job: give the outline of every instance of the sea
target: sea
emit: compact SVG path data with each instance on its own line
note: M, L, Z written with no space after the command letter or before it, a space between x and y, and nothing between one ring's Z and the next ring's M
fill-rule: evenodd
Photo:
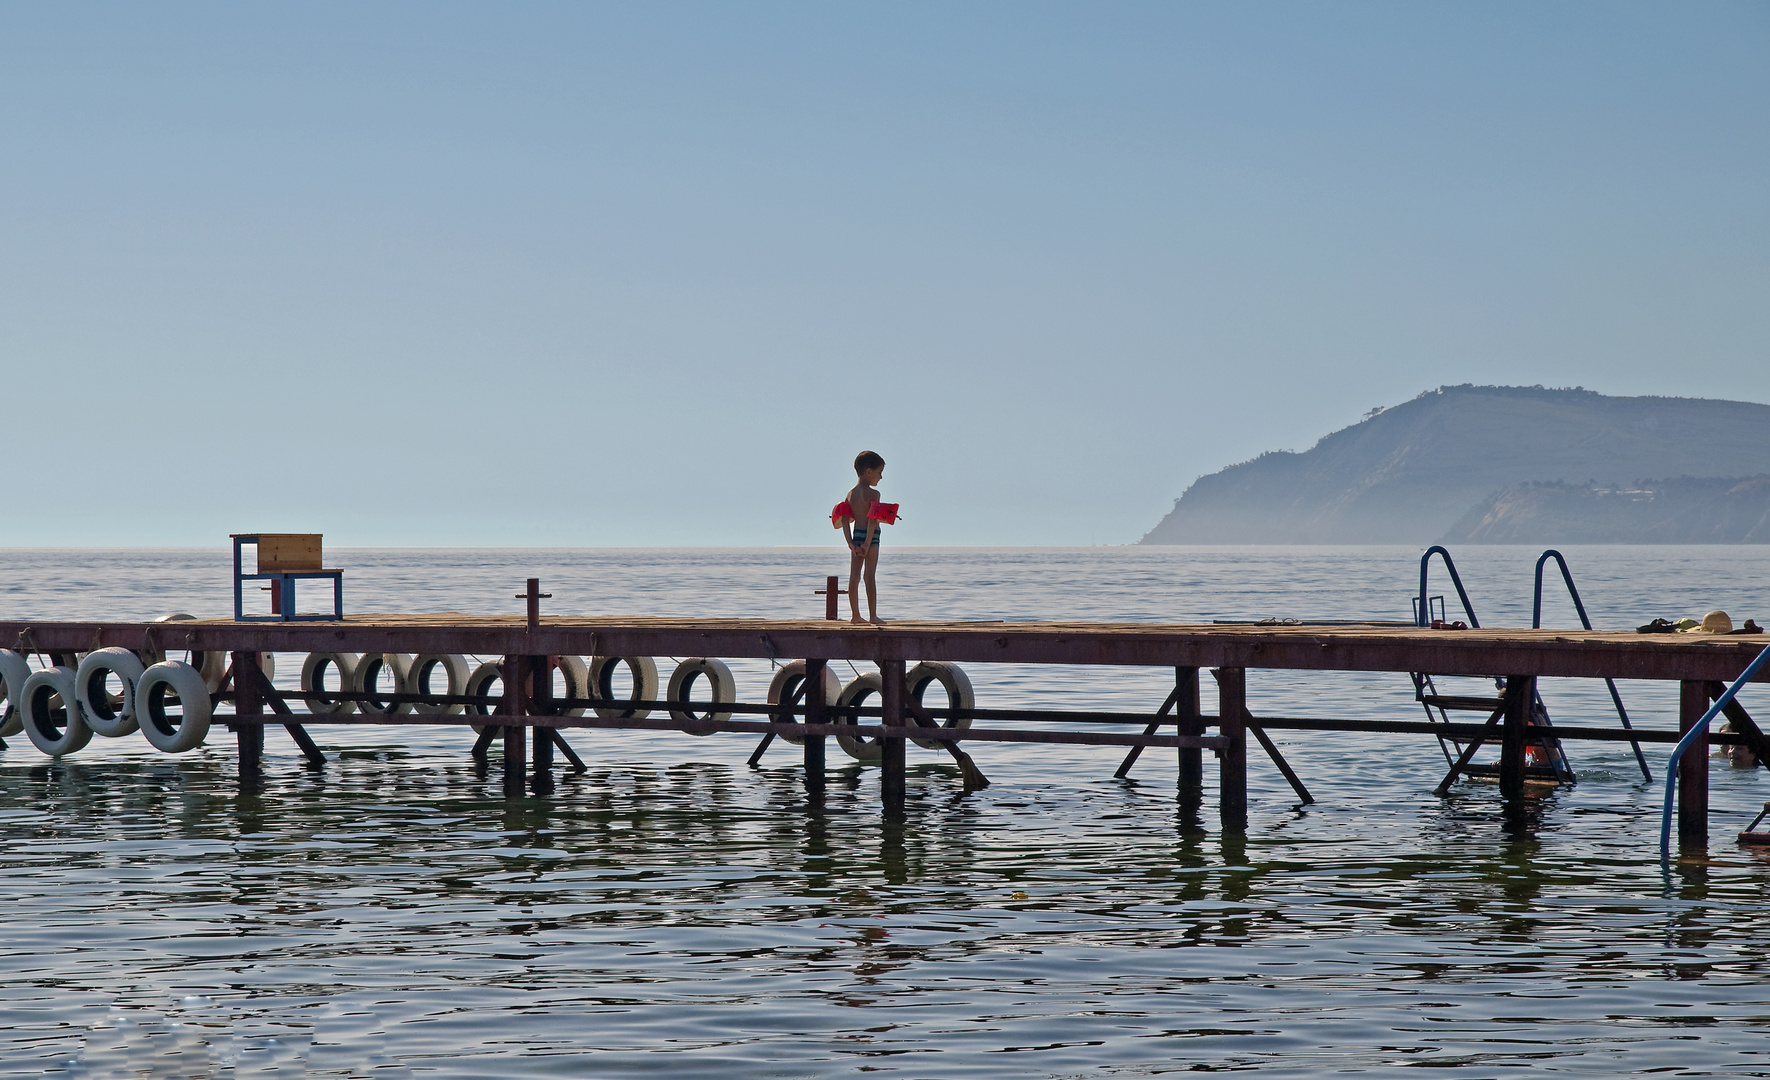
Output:
M1203 1072L1410 1078L1432 1069L1468 1076L1770 1076L1770 854L1734 842L1770 796L1766 772L1711 758L1711 840L1660 859L1665 744L1644 746L1650 781L1626 743L1569 743L1577 784L1533 790L1524 820L1506 818L1493 783L1469 779L1435 795L1446 761L1430 736L1272 731L1315 800L1304 805L1258 749L1251 749L1246 834L1218 829L1211 755L1202 817L1176 805L1173 752L1152 750L1120 781L1118 748L976 743L968 748L992 785L967 793L945 754L910 747L907 822L882 820L878 772L830 751L831 781L821 803L808 802L796 748L777 742L752 769L755 735L568 731L585 771L558 770L551 791L506 799L498 767L476 768L464 728L312 727L330 762L310 769L280 728L268 728L264 783L241 788L231 738L219 725L203 748L173 757L130 735L52 761L15 735L0 757L0 1075L68 1077L683 1077L1120 1078ZM1422 551L1409 547L894 548L880 559L881 614L888 619L1204 621L1411 618ZM846 553L833 549L332 549L350 612L520 612L523 579L539 576L553 614L817 617L825 575L846 571ZM0 609L7 619L126 619L231 613L230 553L221 549L0 551ZM1564 548L1592 620L1613 629L1720 609L1770 624L1770 546ZM968 665L979 706L1154 710L1171 686L1172 670ZM1407 675L1249 671L1248 706L1257 715L1421 719ZM1453 553L1482 626L1529 626L1536 548L1467 547ZM1544 702L1558 723L1614 723L1603 683L1543 680ZM1676 684L1618 684L1636 727L1676 729ZM1551 564L1543 624L1572 627L1578 618ZM763 698L769 662L733 660L741 699ZM1462 617L1454 589L1436 561L1430 589ZM277 656L277 684L295 687L301 656ZM1741 702L1770 714L1770 692L1752 687ZM1446 692L1483 692L1481 680L1442 680Z

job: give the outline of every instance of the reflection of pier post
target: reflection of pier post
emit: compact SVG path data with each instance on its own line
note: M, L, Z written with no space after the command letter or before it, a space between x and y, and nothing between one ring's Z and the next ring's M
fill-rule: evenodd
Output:
M1220 826L1226 831L1244 832L1247 822L1245 699L1245 668L1225 667L1212 670L1219 689L1219 730L1228 743L1220 752Z
M807 725L820 725L829 723L827 707L830 703L825 698L824 671L828 661L821 659L806 659L804 680L805 694L805 721ZM821 797L825 787L825 736L808 734L803 739L805 776L804 780L808 793Z
M1679 761L1677 787L1678 811L1678 833L1680 841L1699 844L1706 843L1708 830L1709 741L1706 732L1695 739ZM1681 680L1680 688L1679 730L1686 733L1707 714L1710 703L1708 688L1703 682L1695 680Z

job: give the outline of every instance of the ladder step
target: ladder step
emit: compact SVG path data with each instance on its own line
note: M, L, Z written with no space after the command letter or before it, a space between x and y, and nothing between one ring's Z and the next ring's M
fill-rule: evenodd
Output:
M1420 695L1419 700L1426 705L1447 710L1478 711L1491 713L1503 708L1503 699L1459 696L1435 695Z
M1498 764L1484 763L1467 765L1461 771L1465 775L1487 778L1498 778L1500 770ZM1554 767L1531 765L1524 768L1523 773L1526 778L1540 780L1559 780L1560 776Z

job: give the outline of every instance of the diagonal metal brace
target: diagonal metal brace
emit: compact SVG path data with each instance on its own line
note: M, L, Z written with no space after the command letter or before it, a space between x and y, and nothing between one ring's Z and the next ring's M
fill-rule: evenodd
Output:
M968 754L961 750L954 742L942 740L942 745L960 767L965 791L976 791L989 787L990 783ZM920 727L939 728L940 724L921 705L905 696L904 710Z
M1304 804L1310 804L1314 802L1312 795L1291 768L1276 746L1263 730L1249 711L1243 708L1244 727L1254 735L1262 747Z
M749 767L753 768L757 767L762 757L774 740L776 735L772 731L762 738L748 760ZM788 697L784 702L780 703L782 709L790 710L802 700L809 682L808 678L801 680L800 684Z
M264 675L262 669L253 664L247 664L250 675L260 696L269 703L276 714L286 718L282 725L301 750L309 763L321 767L327 763L326 757L302 725L292 719L294 714L281 694ZM229 675L235 674L230 664Z
M1167 716L1170 711L1175 708L1179 700L1180 690L1178 685L1169 695L1155 715L1157 719L1148 724L1144 732L1145 735L1155 735L1163 725L1161 718ZM1122 779L1126 777L1142 753L1143 746L1139 745L1131 748L1114 774L1115 778Z
M1434 789L1434 793L1441 796L1446 794L1453 783L1483 744L1488 730L1494 727L1505 713L1504 705L1494 711L1482 728L1482 734L1476 736L1463 749L1459 757L1438 786Z

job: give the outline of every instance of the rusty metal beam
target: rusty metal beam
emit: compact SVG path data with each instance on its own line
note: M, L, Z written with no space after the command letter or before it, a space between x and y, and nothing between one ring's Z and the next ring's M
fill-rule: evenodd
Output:
M901 737L944 742L974 741L1076 744L1081 745L1186 747L1222 750L1228 741L1218 736L1184 736L1085 731L931 728L917 725L881 726L832 723L803 724L756 721L677 721L666 718L618 718L496 714L488 716L402 714L394 716L366 717L355 714L332 714L309 721L330 726L467 726L473 724L513 724L518 721L528 726L568 729L650 730L692 733L736 732L789 734L822 737L841 735L866 738ZM242 725L279 722L275 717L249 717L229 718Z

